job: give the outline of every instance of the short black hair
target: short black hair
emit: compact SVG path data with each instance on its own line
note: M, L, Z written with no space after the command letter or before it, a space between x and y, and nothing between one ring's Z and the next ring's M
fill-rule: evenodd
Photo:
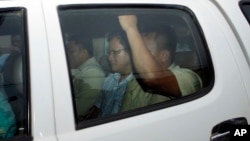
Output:
M115 30L117 31L113 31L108 34L107 41L110 42L110 40L116 37L117 39L118 37L118 39L123 46L125 51L129 53L130 55L131 53L131 49L129 44L128 39L124 31L120 30Z
M83 48L87 50L89 55L92 56L93 56L93 46L92 39L88 37L83 35L75 34L76 35L72 35L68 38L68 42L72 42L72 41L76 43L80 48Z

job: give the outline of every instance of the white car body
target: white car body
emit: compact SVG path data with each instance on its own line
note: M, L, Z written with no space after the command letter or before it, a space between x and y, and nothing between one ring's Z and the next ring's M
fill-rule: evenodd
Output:
M244 117L250 122L250 42L249 38L250 32L250 27L239 7L239 0L198 0L160 0L156 1L148 0L128 0L124 1L110 0L37 0L5 0L0 2L0 8L23 7L27 9L27 21L29 52L29 57L31 101L31 135L34 141L107 141L164 141L168 140L175 141L193 141L210 140L212 130L214 126L224 121L239 117ZM75 126L70 85L63 41L59 21L57 8L59 5L80 4L86 5L93 4L139 4L179 5L184 6L190 9L196 17L204 34L213 63L215 77L214 84L211 90L204 96L188 102L163 109L111 122L106 123L83 129L77 130Z

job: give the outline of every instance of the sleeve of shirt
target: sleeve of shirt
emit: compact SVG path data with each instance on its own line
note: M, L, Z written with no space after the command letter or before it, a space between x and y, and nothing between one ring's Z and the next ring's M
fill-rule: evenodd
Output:
M75 88L75 102L77 110L78 116L83 116L88 113L89 109L95 104L97 100L100 95L101 90L99 89L92 88L89 84L84 82L83 80L80 79L76 80L75 81L74 86L78 88Z
M176 78L182 94L182 96L185 96L195 92L200 89L202 88L202 82L200 77L199 76L199 75L192 71L187 69L177 69L179 70L172 71L175 75Z
M86 82L84 83L88 83L91 87L96 89L100 89L102 88L105 77L105 75L103 71L99 69L91 68L93 69L88 69L84 71L84 74L83 72L80 79L82 79Z
M0 140L3 139L8 138L14 136L16 129L16 121L15 116L7 99L3 93L1 89L0 92Z
M94 106L98 98L100 97L102 85L103 85L104 78L104 74L101 70L93 69L89 69L83 72L81 76L81 77L76 78L74 81L75 99L76 106L77 110L79 116L83 116L88 113L89 109L93 106Z
M126 93L123 100L121 111L126 111L142 107L158 103L163 102L169 100L169 98L167 97L156 94L149 93L144 91L141 87L137 81L138 80L132 79L129 83L127 88Z

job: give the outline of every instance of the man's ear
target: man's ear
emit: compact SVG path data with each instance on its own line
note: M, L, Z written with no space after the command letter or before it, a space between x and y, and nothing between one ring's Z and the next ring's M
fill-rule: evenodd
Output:
M87 57L88 59L88 52L85 48L81 48L80 50L81 54L81 57L85 60Z
M88 53L87 49L83 48L82 51L83 49L84 54L88 54Z
M86 56L88 53L88 52L85 48L81 48L81 50L82 54Z

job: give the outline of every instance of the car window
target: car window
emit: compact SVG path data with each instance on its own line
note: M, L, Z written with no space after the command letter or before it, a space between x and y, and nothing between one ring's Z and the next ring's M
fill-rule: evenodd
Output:
M178 6L120 5L114 7L109 5L105 6L96 5L88 6L63 6L59 7L59 15L67 59L70 76L75 115L76 129L80 129L87 127L128 117L176 105L193 100L206 94L212 88L214 77L212 64L205 40L199 25L195 17L187 7Z
M249 24L250 24L250 1L248 0L244 0L246 1L240 1L240 5L241 9Z
M19 8L7 8L3 9L0 9L0 140L5 139L11 139L15 137L27 136L29 131L28 130L28 98L29 100L27 85L28 87L27 78L27 46L25 41L26 37L25 21L25 9Z

